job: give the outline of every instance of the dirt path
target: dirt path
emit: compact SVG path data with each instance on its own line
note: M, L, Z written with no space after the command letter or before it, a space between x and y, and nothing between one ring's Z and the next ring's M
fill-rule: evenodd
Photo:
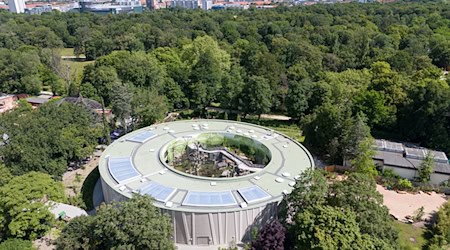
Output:
M292 118L284 115L267 114L263 114L262 113L261 118L266 119L278 120L283 121L287 121L291 119ZM222 108L214 107L206 107L206 110L214 110L220 112L224 112L226 111L232 113L241 113L240 111L232 110L227 110Z
M65 192L67 196L72 197L81 192L81 188L85 179L98 164L100 158L98 157L92 157L90 161L82 168L64 173L63 178L63 184L65 188Z

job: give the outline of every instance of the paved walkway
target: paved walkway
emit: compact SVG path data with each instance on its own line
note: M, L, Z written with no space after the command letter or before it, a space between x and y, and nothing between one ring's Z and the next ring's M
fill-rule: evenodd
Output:
M231 160L234 161L237 165L239 169L245 170L253 172L258 172L262 170L262 168L257 168L248 166L247 164L236 157L227 151L225 150L206 150L202 148L199 148L199 151L209 153L221 153Z

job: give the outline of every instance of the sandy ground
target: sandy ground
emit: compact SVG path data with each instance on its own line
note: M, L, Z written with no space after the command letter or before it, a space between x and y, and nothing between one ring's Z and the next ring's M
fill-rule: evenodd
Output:
M398 193L395 191L385 189L382 185L377 185L377 191L383 195L384 200L384 204L389 208L390 214L397 218L401 221L405 221L405 216L412 215L423 205L425 214L423 218L424 219L430 218L433 213L437 212L441 205L447 201L449 198L442 194L437 194L433 192L429 194L424 193L420 192L416 194L406 193Z
M82 185L85 179L96 166L98 166L99 161L99 157L92 157L90 161L85 165L84 169L80 168L76 170L64 173L63 178L63 184L65 188L65 192L67 196L75 196L74 187L75 189L78 194L81 190ZM78 173L79 175L79 181L76 180L76 177Z

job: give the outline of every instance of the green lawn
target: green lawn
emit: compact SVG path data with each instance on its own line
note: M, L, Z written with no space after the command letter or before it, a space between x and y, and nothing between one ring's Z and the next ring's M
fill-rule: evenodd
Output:
M59 52L61 56L75 56L74 49L75 48L64 48L60 49L57 49L61 52ZM83 58L86 57L82 54L78 56L81 58Z
M83 70L86 65L94 63L94 61L85 61L79 60L81 61L71 60L64 60L62 61L63 65L67 65L70 69L71 74L74 79L80 78L82 74Z
M401 249L408 250L421 250L426 243L426 239L424 237L425 229L423 228L416 227L410 224L406 224L395 220L394 225L396 227L399 232L399 241ZM414 243L411 239L415 239Z
M274 130L284 134L298 141L299 142L303 142L305 138L304 137L301 132L300 128L296 125L284 125L282 126L267 126L270 128Z
M262 126L267 127L284 134L298 141L299 142L303 142L305 138L304 137L300 128L295 124L289 121L272 120L266 119L262 119L258 121L256 117L253 119L244 119L241 121L257 124Z
M69 68L72 79L79 81L81 78L84 67L89 64L94 63L94 61L86 61L84 55L79 55L81 56L77 59L66 59L62 60L62 65ZM73 48L61 48L63 49L58 49L61 56L75 56Z

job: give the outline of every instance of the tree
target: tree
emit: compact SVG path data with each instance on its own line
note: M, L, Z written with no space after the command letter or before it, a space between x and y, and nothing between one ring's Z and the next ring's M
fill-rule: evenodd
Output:
M288 111L288 115L293 118L298 119L303 116L305 112L308 108L308 101L311 95L312 83L308 80L304 80L302 81L291 81L288 87L289 88L286 99L286 103Z
M138 128L148 126L154 123L159 120L163 119L166 114L168 110L168 105L165 97L157 94L156 90L149 89L143 88L145 89L137 89L133 95L132 104L132 112L133 126Z
M421 183L427 183L430 181L430 177L433 171L434 161L432 154L429 151L426 155L425 159L423 160L418 169L418 177Z
M54 216L44 204L45 200L50 200L58 202L62 202L66 200L62 184L51 179L50 175L34 172L19 176L14 178L4 186L0 187L0 235L3 239L7 236L33 240L46 233L51 227L51 225L54 220Z
M203 37L198 37L191 43L184 46L182 52L182 59L186 65L192 65L190 78L191 82L188 86L188 97L198 110L204 113L204 108L212 101L216 99L217 94L220 90L222 81L226 73L230 71L231 64L230 55L219 47L217 41L208 36L201 36Z
M91 249L95 249L95 241L92 234L95 228L95 216L80 216L72 219L63 229L61 233L56 242L57 248L59 250Z
M353 108L355 113L362 112L367 118L367 122L371 128L376 126L381 127L386 127L392 125L396 118L395 115L395 110L392 106L388 106L384 93L379 91L371 90L363 91L354 97L354 104Z
M0 187L5 185L11 180L13 176L8 168L4 167L6 166L2 164L0 166Z
M66 169L69 161L76 161L85 158L93 152L101 127L93 126L95 122L94 115L84 107L68 103L61 103L59 106L56 102L51 102L41 106L38 110L33 110L29 107L22 107L3 115L0 119L1 128L0 132L9 136L8 140L4 141L5 145L0 148L5 165L16 175L26 173L30 171L38 171L47 173L59 178Z
M437 250L440 249L448 249L450 246L450 202L447 202L441 207L437 213L436 223L432 227L431 232L433 236L430 240L429 245L429 249Z
M175 249L174 243L171 239L172 229L170 218L166 215L161 214L161 211L153 205L153 200L148 196L136 196L127 201L105 205L100 207L95 216L91 217L81 217L68 224L63 230L60 237L57 242L57 249L118 249Z
M85 69L83 73L83 78L81 88L81 92L84 94L82 90L84 85L90 85L94 87L97 93L86 96L89 97L93 97L97 95L104 99L106 105L109 105L111 102L111 94L113 90L113 85L119 81L116 70L110 66L102 66L96 67L88 65Z
M0 244L0 250L34 250L33 246L31 241L21 240L22 239L10 238L12 239L8 239Z
M356 216L356 221L360 228L362 234L367 234L371 237L379 239L392 247L397 243L398 234L393 225L387 207L383 205L383 197L376 189L376 183L372 176L365 173L354 173L349 175L347 179L341 182L334 183L330 188L330 194L328 201L331 206L346 208L352 210Z
M303 119L302 124L303 131L305 135L305 143L310 146L312 150L318 152L322 155L329 155L330 160L337 162L342 162L342 147L340 143L341 138L351 122L351 114L348 105L340 104L333 104L329 102L325 102L316 109L314 113L307 116Z
M231 68L230 74L225 75L222 83L222 87L220 91L219 99L221 106L225 108L230 110L235 109L239 109L239 97L241 96L243 89L245 85L244 81L241 75L242 68L239 65L233 64Z
M310 169L302 173L291 193L285 197L280 205L279 217L287 230L286 247L304 249L396 249L398 234L393 225L388 210L383 204L382 196L376 190L376 183L371 176L361 173L352 173L343 181L329 182L322 171ZM345 236L334 236L334 232L327 231L335 231Z
M275 220L265 225L258 234L257 239L251 243L251 250L283 250L284 246L285 234L286 230L283 226L278 220Z
M359 145L358 145L356 157L354 157L351 161L351 166L358 172L368 174L371 176L374 176L378 175L373 159L375 153L373 149L374 142L373 138L370 137L366 137L363 141L360 141Z
M261 114L269 112L272 105L271 98L272 94L268 80L262 77L256 76L251 76L246 83L243 92L243 97L245 104L245 110L247 113L256 114L258 115L258 120L261 116Z
M313 206L318 205L326 204L327 200L328 188L328 184L323 172L319 170L307 169L300 176L295 187L290 194L285 197L281 206L279 214L281 219L282 218L286 220L282 222L288 225L297 212L303 209L307 209Z
M345 165L352 161L359 156L359 160L366 160L363 162L367 163L367 160L370 160L373 153L370 153L372 140L370 134L370 128L365 124L366 119L363 114L359 113L353 118L349 119L347 124L343 127L342 134L342 139L340 139L340 143L342 148L343 161ZM361 165L358 166L361 167Z
M208 106L213 99L217 94L221 87L222 77L223 75L220 68L220 62L214 59L213 51L208 50L204 52L199 55L198 61L192 68L191 75L192 83L190 86L191 99L191 103L195 104L198 109L203 112L204 108Z
M128 86L120 82L116 82L112 88L111 98L112 110L113 114L119 119L125 131L127 131L127 123L126 119L131 115L132 109L131 105L132 99L132 94Z
M371 243L367 238L363 239L356 221L355 214L349 210L345 209L328 206L316 206L311 210L306 210L296 214L294 221L295 221L295 225L292 230L292 232L296 237L294 243L293 249L359 249L369 249L373 248L366 245ZM364 245L362 241L366 241Z
M404 89L405 82L401 75L396 72L391 70L391 68L389 64L385 62L376 62L371 65L372 80L369 88L383 93L386 99L386 104L391 106L399 104L403 102L406 97L406 93Z

